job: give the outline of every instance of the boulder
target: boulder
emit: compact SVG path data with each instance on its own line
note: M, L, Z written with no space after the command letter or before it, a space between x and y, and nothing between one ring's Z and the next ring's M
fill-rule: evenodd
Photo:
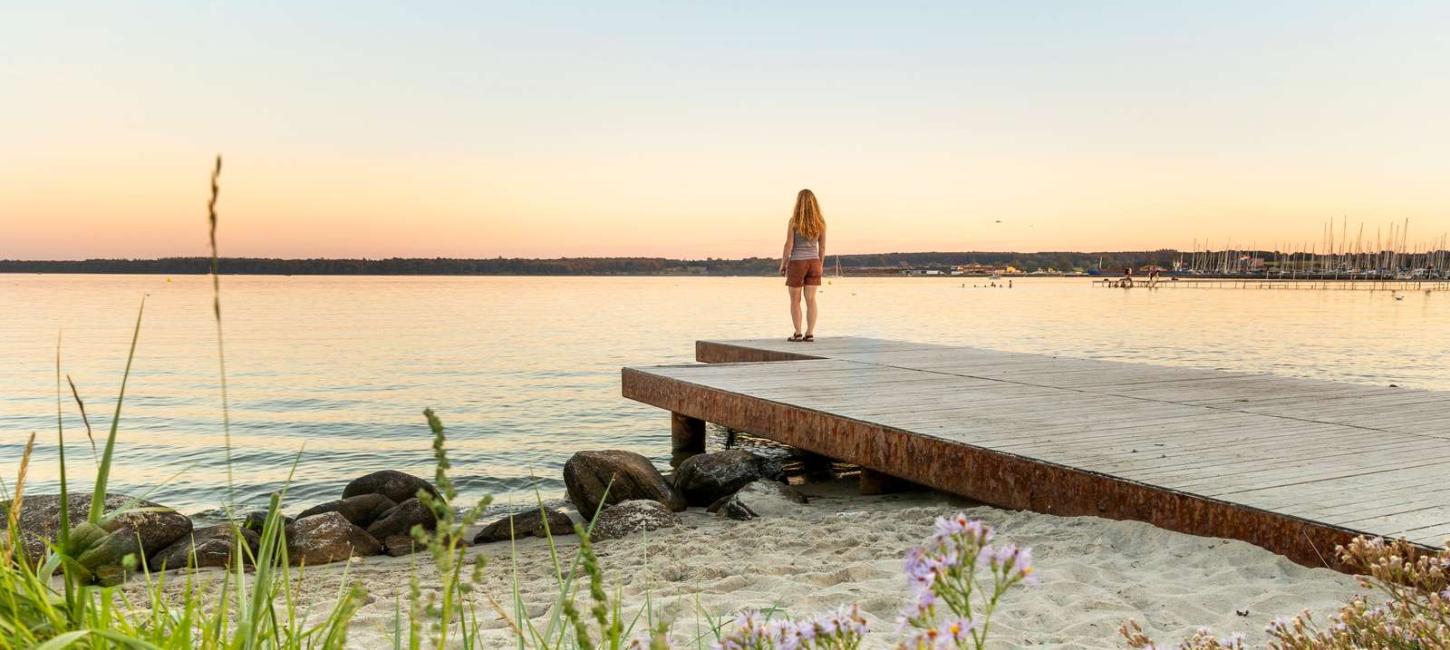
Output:
M388 536L382 543L384 551L388 556L399 557L411 554L418 551L424 550L426 547L418 544L410 535L402 534Z
M231 567L234 552L238 550L236 546L236 536L240 535L244 544L255 554L259 543L259 534L249 529L229 524L222 524L195 530L189 535L153 555L148 561L148 566L153 570L176 569L189 567L194 553L195 559L195 568L208 567ZM244 550L241 561L250 562L251 558Z
M651 500L659 502L672 511L683 511L687 505L685 500L660 473L648 459L637 453L618 450L584 451L574 454L565 464L563 474L569 498L586 520L593 518L601 504L616 504L631 500Z
M787 514L799 506L808 503L808 499L794 488L788 485L768 480L758 480L746 485L734 494L720 499L709 506L708 511L731 519L747 520L759 517Z
M599 516L595 522L591 534L592 539L602 540L620 538L631 534L675 526L680 522L679 517L659 501L641 499L626 501L607 507Z
M244 516L240 523L241 527L260 534L264 531L265 524L268 513L266 510L250 511ZM290 526L295 520L295 518L282 515L284 526Z
M379 494L396 503L400 504L409 499L415 498L420 490L425 491L438 498L439 494L433 485L425 480L406 473L392 470L382 470L354 479L346 485L342 494L343 499L364 494Z
M298 519L326 512L338 512L353 524L365 529L398 504L382 494L367 493L328 502L311 507L298 514Z
M435 530L437 521L435 515L415 497L403 501L385 512L365 530L376 539L384 539L396 535L410 535L414 525L421 525L427 530Z
M94 538L88 551L81 554L87 557L88 568L120 564L125 555L134 554L139 562L147 554L166 548L192 531L193 525L188 517L154 502L139 500L134 503L128 512L102 525L99 531L114 539ZM18 524L22 545L29 560L35 563L42 558L48 542L53 542L60 532L60 499L58 495L34 495L24 497L20 510ZM72 529L86 521L91 503L91 495L72 493L67 498L68 517ZM107 494L102 512L110 514L132 500L126 495ZM11 502L0 503L0 531L6 530Z
M83 522L72 530L72 539L88 539L77 547L81 549L75 559L78 564L92 573L95 580L103 585L114 585L123 582L144 564L146 550L135 531L126 526L108 533L102 528Z
M487 543L527 537L543 538L549 535L556 536L574 534L573 522L566 514L550 508L530 510L506 516L486 525L473 539L474 544ZM545 521L548 525L548 531L545 530Z
M287 541L289 560L294 565L315 565L345 560L354 555L364 556L379 554L383 547L374 537L336 512L327 512L298 519L287 529Z
M682 494L690 505L702 507L711 505L722 498L731 495L749 483L778 474L779 470L773 463L748 451L736 449L698 455L685 460L676 470L673 477L674 487Z

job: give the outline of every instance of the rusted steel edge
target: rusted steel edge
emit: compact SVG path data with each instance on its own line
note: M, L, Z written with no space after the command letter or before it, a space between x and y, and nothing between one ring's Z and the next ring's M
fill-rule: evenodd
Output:
M782 352L748 347L715 341L699 340L696 344L696 361L704 363L746 363L803 360L817 360L827 358L803 353Z
M1325 566L1346 573L1352 572L1336 556L1335 548L1365 533L1324 523L1132 481L1118 477L986 449L833 414L741 394L626 367L622 371L622 391L624 397L748 433L998 507L1066 516L1089 516L1140 521L1187 534L1235 539L1254 544L1310 567ZM1416 544L1423 552L1434 549Z

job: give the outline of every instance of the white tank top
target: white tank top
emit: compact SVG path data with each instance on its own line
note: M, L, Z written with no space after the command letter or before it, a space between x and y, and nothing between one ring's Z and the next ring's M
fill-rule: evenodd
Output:
M812 260L819 259L819 245L818 238L812 238L808 239L798 232L793 235L793 245L790 257L791 260Z

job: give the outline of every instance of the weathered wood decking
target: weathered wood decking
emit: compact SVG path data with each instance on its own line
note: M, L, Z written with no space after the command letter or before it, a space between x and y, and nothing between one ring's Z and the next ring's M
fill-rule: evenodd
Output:
M698 434L699 421L714 422L866 468L998 506L1066 515L1090 515L1139 520L1182 532L1242 539L1311 565L1337 565L1332 548L1359 534L1400 538L1437 548L1450 533L1450 393L1343 384L1274 376L1079 359L863 338L834 338L808 344L769 340L697 342L698 365L623 368L623 396L675 412L676 439Z

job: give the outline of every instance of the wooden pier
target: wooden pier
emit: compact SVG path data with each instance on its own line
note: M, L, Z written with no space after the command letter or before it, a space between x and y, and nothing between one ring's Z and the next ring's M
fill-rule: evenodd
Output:
M1113 362L854 337L822 339L811 344L770 340L698 341L695 365L623 368L623 396L671 411L676 458L703 451L705 422L713 422L862 467L877 486L890 476L1006 508L1144 521L1183 533L1245 540L1307 565L1338 567L1333 548L1361 534L1405 539L1426 548L1439 547L1450 534L1450 393L1345 384L1275 376Z

